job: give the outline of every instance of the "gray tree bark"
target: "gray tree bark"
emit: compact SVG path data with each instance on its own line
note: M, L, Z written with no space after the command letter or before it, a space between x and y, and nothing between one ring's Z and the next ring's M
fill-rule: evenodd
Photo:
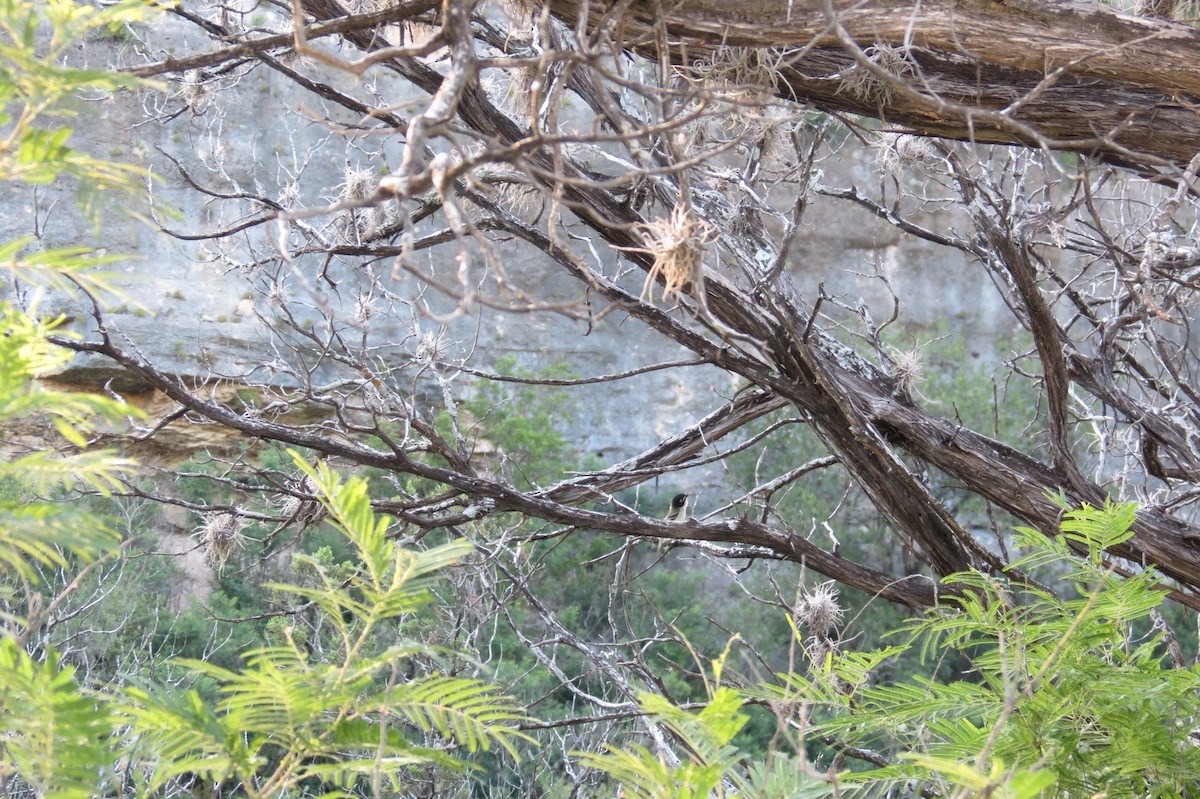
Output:
M553 0L551 10L572 25L586 12L592 27L611 27L621 44L654 57L657 41L670 41L670 58L677 63L705 58L716 45L777 48L784 58L776 91L824 110L869 116L914 133L979 142L1031 145L1096 154L1147 169L1185 166L1200 149L1200 31L1185 23L1134 16L1087 0L1052 2L983 0L914 2L883 0L855 3L806 0L788 2L693 0L671 3L637 1L612 7ZM871 74L874 80L851 79L854 72Z

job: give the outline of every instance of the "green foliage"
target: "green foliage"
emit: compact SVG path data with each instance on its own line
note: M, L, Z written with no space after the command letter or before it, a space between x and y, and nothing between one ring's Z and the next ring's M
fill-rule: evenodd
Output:
M118 475L129 470L133 463L109 450L87 449L87 436L97 431L102 420L141 417L141 412L101 395L47 391L34 380L36 376L61 366L72 357L47 339L61 325L62 319L38 320L35 308L26 313L0 301L0 371L0 423L12 425L19 421L43 421L58 432L71 452L37 451L0 462L0 479L22 487L10 497L0 498L0 567L29 579L33 563L65 565L68 552L89 559L115 544L115 533L92 521L81 523L79 518L50 503L28 501L29 493L46 494L61 486L77 483L103 494L120 484ZM52 258L40 262L42 269L63 278L78 268L77 264L56 264ZM0 246L0 266L14 268L15 248Z
M62 65L66 51L91 30L144 18L152 9L148 0L126 0L102 8L63 0L27 2L0 0L0 126L0 182L46 183L67 172L80 180L81 201L94 216L98 211L93 198L100 190L133 188L136 170L94 159L64 145L70 130L61 126L51 130L40 126L45 117L72 116L67 100L86 90L109 90L141 83L135 78L101 71L75 69ZM36 305L23 311L0 302L0 424L38 416L47 419L69 445L82 449L99 420L140 415L137 411L105 397L44 391L33 378L66 362L71 355L53 346L46 338L60 326L62 319L38 320ZM21 497L0 502L0 565L28 578L31 562L65 564L63 549L88 557L112 544L113 534L99 525L77 522L46 503L24 503ZM58 452L36 452L0 465L0 482L10 477L29 491L44 493L72 479L102 493L117 485L117 476L132 465L108 451L88 450L62 457ZM34 242L31 237L0 245L0 265L31 284L102 286L103 282L87 270L111 258L89 257L83 248L69 248L22 255Z
M612 746L607 753L580 756L618 781L623 795L637 797L753 796L757 797L880 796L911 792L942 796L1049 797L1185 797L1200 769L1200 752L1188 735L1200 721L1200 668L1172 668L1147 619L1167 596L1153 571L1119 578L1106 563L1101 548L1128 538L1134 506L1109 504L1101 510L1085 506L1065 513L1061 534L1053 538L1033 530L1019 530L1020 542L1030 553L1018 566L1053 566L1066 575L1069 596L976 573L957 574L946 581L964 591L956 601L910 622L894 632L903 643L871 652L825 648L818 657L811 652L807 674L784 672L771 684L746 692L719 685L725 656L713 662L706 707L688 712L651 695L640 698L642 709L669 734L680 761L638 745ZM781 727L795 732L777 738L793 752L775 751L744 769L734 735L748 719L742 704L749 701L775 708ZM945 681L919 676L894 684L874 678L888 663L910 651L920 654L930 674L947 651L969 658L969 675ZM809 759L806 742L869 755L867 769L854 772L831 770Z
M38 374L52 370L68 361L71 355L46 340L62 320L40 321L32 314L19 311L5 303L0 303L0 327L6 334L0 338L0 362L6 366L0 373L0 419L13 421L37 416L47 420L70 445L81 448L87 446L86 436L96 430L103 418L121 419L142 414L121 403L99 395L47 391L33 380ZM90 450L65 459L56 453L36 452L7 463L0 463L0 477L11 474L32 490L44 492L75 475L94 490L103 492L117 485L117 474L133 465L130 461L117 458L112 451Z
M19 774L25 783L41 796L86 799L94 794L97 779L112 763L103 741L112 729L107 709L86 695L75 680L73 669L60 663L55 652L48 652L40 662L26 653L11 636L0 640L0 729L5 730L4 757L0 764L0 775Z
M1032 552L1017 567L1051 563L1065 570L1074 595L1064 598L1048 591L974 573L954 575L946 580L967 590L953 605L932 612L905 627L906 645L876 653L865 663L857 652L838 655L806 678L790 675L766 694L775 700L816 704L830 715L812 733L895 755L893 765L843 777L849 785L873 792L899 787L914 779L946 796L958 789L1000 796L1180 796L1200 771L1200 752L1187 742L1188 730L1200 720L1200 671L1169 667L1158 635L1139 637L1148 617L1166 596L1152 570L1121 578L1105 565L1102 547L1127 538L1135 509L1129 505L1110 505L1101 510L1085 506L1066 514L1059 537L1052 539L1034 530L1020 530L1020 543ZM971 678L940 682L921 678L895 685L869 685L864 674L910 646L920 652L928 665L949 649L970 657ZM1073 556L1071 546L1084 547L1084 557Z
M118 255L95 255L89 247L75 247L52 249L39 249L36 237L27 236L0 245L0 263L17 278L36 285L50 287L64 291L81 288L96 294L125 295L110 283L113 273L100 271L96 268L124 259ZM57 327L57 320L44 323L50 327ZM50 358L63 358L56 354ZM137 301L126 297L131 303Z
M534 385L486 383L478 397L464 404L467 410L478 420L484 435L494 443L514 470L517 484L526 487L560 479L565 471L572 466L570 449L560 431L573 408L569 395L562 391ZM538 373L517 369L516 358L502 356L495 365L496 372L523 379L571 379L574 374L562 364L552 364Z
M39 498L78 485L106 495L133 464L109 451L86 448L101 421L141 415L134 409L102 396L45 391L34 378L62 364L71 356L49 343L62 319L39 320L35 303L24 311L0 302L0 427L11 429L18 423L43 422L61 435L61 451L38 451L0 461L0 579L4 586L7 612L0 647L0 777L7 788L21 786L49 797L86 797L95 795L115 760L105 744L114 727L108 706L82 689L74 672L39 636L52 611L65 605L96 560L114 554L120 536L92 515ZM65 52L87 31L146 15L147 2L125 2L103 8L60 0L33 2L2 1L0 10L0 182L46 183L65 173L79 180L81 206L90 219L98 219L97 195L104 190L131 188L139 171L91 158L66 146L69 127L42 128L44 116L70 116L66 101L82 91L134 85L135 79L63 66ZM0 245L0 266L30 285L103 287L102 278L84 271L110 259L89 257L84 249L74 248L22 254L36 243L30 238ZM79 580L57 586L44 580L44 571L83 567Z
M466 765L443 747L424 746L412 739L411 730L444 738L472 753L497 745L515 757L515 742L523 737L512 723L523 718L522 709L486 682L436 673L422 677L406 677L405 661L415 657L436 658L441 653L422 642L398 638L380 652L366 652L380 624L414 613L431 601L434 575L471 553L470 545L459 541L417 552L400 547L389 537L388 520L371 512L366 482L358 477L344 482L323 464L314 470L297 455L295 464L311 478L322 494L334 525L354 547L356 569L326 563L327 558L309 558L303 569L311 574L310 585L271 585L272 589L294 595L316 609L325 625L336 630L341 649L325 661L310 654L288 627L281 627L282 643L247 652L238 671L198 660L180 660L179 664L215 683L221 699L207 704L197 690L127 688L125 710L138 737L137 749L153 755L159 763L147 787L157 789L183 774L196 774L218 786L230 780L252 797L277 796L311 780L346 790L363 780L377 791L385 778L398 791L407 769L420 764Z
M0 127L0 182L17 181L33 184L48 184L65 173L78 181L78 202L88 221L99 223L104 192L134 188L145 172L140 168L98 159L74 149L66 143L73 129L60 123L48 128L39 123L44 117L69 118L77 114L72 99L84 92L107 92L144 85L144 81L129 75L100 70L75 68L65 65L67 51L92 32L115 29L145 19L154 10L152 0L121 0L110 5L94 5L63 0L0 0Z
M7 633L0 641L0 785L54 797L175 794L184 788L255 797L402 793L415 774L470 768L468 756L486 752L489 766L516 755L524 709L487 682L460 675L470 655L440 646L431 606L439 575L472 553L461 541L415 551L397 545L389 521L371 512L368 483L294 460L322 495L331 520L293 561L293 582L260 586L245 578L209 599L214 616L256 615L271 601L273 616L263 625L215 626L203 609L184 610L160 630L144 614L152 574L130 579L128 609L104 644L91 645L87 655L104 662L143 645L155 662L140 673L122 674L123 689L90 684L51 641L87 637L87 625L67 621L48 635L50 609L73 613L119 555L117 533L63 505L29 500L78 483L104 495L130 463L84 446L102 423L134 412L102 397L44 392L33 379L67 357L47 342L60 323L0 305L0 423L39 416L60 432L65 453L35 453L0 465L0 551ZM808 673L781 673L773 685L748 692L722 682L730 647L697 675L671 665L687 660L682 645L655 642L642 653L675 698L705 700L694 710L645 693L639 705L657 734L652 746L622 739L577 757L608 775L627 797L806 797L882 795L910 785L946 796L1182 796L1200 772L1200 756L1186 739L1200 720L1198 671L1169 668L1148 618L1165 596L1153 572L1118 578L1102 552L1128 537L1133 507L1067 509L1059 537L1021 529L1022 569L1066 580L1068 596L974 573L951 579L964 593L956 603L897 626L896 645L872 651L812 647ZM0 179L42 185L64 175L77 180L84 215L95 222L103 193L135 186L140 170L91 158L70 148L72 97L136 86L134 78L64 66L72 42L140 20L151 4L141 0L106 5L0 0ZM672 561L622 581L622 598L596 589L599 579L616 586L608 538L582 532L529 544L535 573L561 622L593 639L646 641L667 622L685 639L709 647L713 634L701 600L712 592L704 574ZM578 462L559 430L573 408L566 393L532 385L490 383L465 407L524 487L554 481ZM945 365L915 389L919 402L936 406L1021 447L1037 446L1025 429L1032 403L992 401L995 389L981 371ZM108 289L98 268L114 259L77 248L39 250L40 242L27 238L0 245L0 262L27 281L62 288ZM862 532L845 545L885 553L870 507L844 505L845 475L827 469L789 488L778 511L801 530L842 506ZM491 642L505 654L496 667L557 718L572 715L574 698L533 661L510 630ZM769 436L767 450L747 455L737 477L757 486L756 468L776 475L824 451L808 431L792 424ZM810 761L832 750L869 749L876 756L864 770L841 774ZM781 640L751 604L733 602L740 617L713 617L728 628ZM563 653L555 665L585 690L605 686L582 655ZM422 494L418 484L375 473L377 488ZM215 628L230 642L217 657L206 644ZM525 378L513 359L502 359L496 370ZM958 677L944 677L947 657L961 660ZM267 451L263 469L292 469ZM538 377L570 377L556 365ZM654 554L639 549L630 559L647 563ZM525 608L506 608L519 627ZM90 677L112 677L92 661ZM896 663L921 663L922 677ZM959 366L966 353L945 355Z
M68 358L47 341L57 324L4 305L0 315L0 423L37 415L49 420L76 454L37 453L0 465L0 554L11 607L24 603L29 617L8 616L10 630L0 643L0 784L53 797L88 797L120 789L110 778L119 759L140 794L165 789L173 780L199 777L217 785L233 777L248 796L277 796L307 782L337 793L364 781L379 796L384 778L398 791L408 768L426 763L463 767L442 742L432 748L416 738L445 739L469 753L498 747L514 756L522 709L482 681L436 673L411 677L405 663L418 655L431 663L447 653L395 636L388 647L367 649L384 623L410 615L430 601L434 574L465 556L471 548L456 542L414 554L394 544L386 522L372 514L363 480L342 481L324 466L315 472L296 459L324 495L336 529L348 540L357 558L354 571L327 569L314 558L314 580L303 586L275 585L320 612L341 641L339 656L322 660L298 645L285 627L282 644L247 651L235 669L202 659L176 659L172 684L145 682L135 674L121 692L85 691L53 648L32 643L52 608L63 607L88 581L88 568L48 600L37 589L53 585L45 570L64 573L113 549L118 539L114 532L59 505L29 501L29 491L43 491L72 479L104 495L131 464L109 452L81 451L100 420L134 415L133 409L103 397L45 392L33 378ZM150 4L140 0L99 7L62 0L28 3L0 0L0 25L7 39L0 47L0 180L43 184L65 173L79 180L81 208L95 221L100 191L132 187L138 170L93 159L68 147L69 127L39 128L40 117L73 113L62 101L80 92L136 85L131 77L62 67L65 50L88 32L141 19ZM76 249L23 253L35 243L26 239L0 246L0 260L27 279L59 286L103 287L83 271L106 261ZM173 687L180 676L191 688Z
M639 696L640 709L657 725L667 732L687 756L676 761L640 745L610 746L604 754L582 752L577 754L582 761L610 775L620 786L620 794L631 799L700 799L716 795L797 799L827 796L827 784L786 757L763 761L748 771L742 768L743 753L734 744L734 739L750 719L743 709L744 699L739 691L721 684L722 674L729 651L729 645L723 654L712 661L709 674L704 678L709 700L699 711L683 710L657 695L646 692Z

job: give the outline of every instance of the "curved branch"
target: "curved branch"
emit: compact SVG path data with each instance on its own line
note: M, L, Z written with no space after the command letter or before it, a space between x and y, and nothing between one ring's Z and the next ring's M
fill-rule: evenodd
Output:
M126 70L137 77L150 77L212 67L249 55L255 55L282 48L291 48L295 41L295 33L285 33L254 39L205 53L181 57L170 57L162 61ZM438 6L440 0L398 0L383 9L372 13L351 15L314 25L304 30L308 39L374 29L379 26L401 22L426 12Z

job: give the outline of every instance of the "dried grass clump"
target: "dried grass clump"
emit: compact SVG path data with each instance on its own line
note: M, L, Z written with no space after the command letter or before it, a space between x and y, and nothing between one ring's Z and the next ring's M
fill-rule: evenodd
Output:
M298 205L301 198L300 188L298 182L292 181L285 184L276 200L285 211Z
M907 392L912 389L915 384L921 380L924 374L925 364L918 349L910 350L893 350L889 353L893 375L901 391Z
M502 0L498 4L499 8L509 19L513 24L510 28L512 38L524 44L518 37L526 35L521 32L528 30L534 19L535 14L541 11L540 6L532 0Z
M285 307L290 301L290 295L287 288L282 282L275 280L269 285L267 296L267 302L271 305L281 308Z
M202 115L210 105L211 97L211 91L206 83L200 70L188 70L183 73L180 83L180 92L190 112L194 116Z
M876 145L876 160L887 172L896 172L904 169L927 170L939 166L944 160L928 137L905 134L884 133L880 135Z
M1178 2L1178 0L1137 0L1134 9L1134 13L1139 16L1167 20L1175 19L1180 8L1187 8L1188 4Z
M370 239L378 228L387 222L387 206L374 206L343 211L338 217L336 226L340 235L347 243L358 243L364 239ZM378 172L369 168L347 168L344 173L343 181L337 188L336 202L358 206L366 204L375 196L379 181Z
M644 245L637 250L652 255L654 261L643 287L642 298L654 302L653 285L662 279L664 298L680 293L690 284L700 284L703 278L703 254L706 247L715 239L716 229L706 221L697 217L689 205L677 203L669 217L657 219L639 226Z
M365 325L378 315L378 311L374 298L368 294L360 293L357 298L355 303L353 315L355 323L359 325Z
M531 122L536 110L533 106L534 98L533 90L540 71L536 66L513 66L503 71L503 78L490 74L484 78L484 90L505 112L510 118L527 124Z
M862 65L856 64L844 73L837 93L845 93L864 101L882 103L887 103L894 99L894 88L887 82ZM868 60L899 80L909 81L916 76L916 66L910 58L906 48L896 47L881 44L868 47L862 51Z
M414 357L418 363L440 364L445 358L448 347L448 342L445 335L445 329L436 332L422 331L417 335L417 345Z
M219 569L223 568L233 553L245 547L245 537L241 534L247 522L233 512L215 512L206 515L203 524L195 535L199 539L207 560Z
M341 201L364 202L373 196L378 180L378 173L368 168L359 169L353 168L347 168L344 173L343 181L339 188L337 199Z
M735 102L762 104L774 98L780 68L785 58L783 50L772 48L752 48L728 46L718 46L709 58L692 63L690 69L693 82L707 89L718 91L725 98Z
M826 582L805 593L796 609L796 621L807 627L814 636L821 638L830 638L841 620L843 613L838 602L838 592L831 582Z
M1167 229L1150 232L1144 239L1142 256L1135 277L1125 280L1130 289L1139 294L1147 311L1159 320L1173 323L1175 319L1164 309L1173 305L1186 308L1190 303L1191 292L1182 293L1175 282L1158 279L1156 273L1161 274L1162 266L1174 260L1182 260L1185 264L1193 255L1187 248L1176 247L1176 235Z
M287 524L297 524L301 530L316 524L325 518L327 510L323 504L315 499L307 500L289 494L283 501L281 507L281 513L288 518ZM297 487L299 491L309 494L315 495L319 489L311 478L306 475Z
M488 195L515 215L520 216L540 213L544 198L542 193L530 180L526 175L514 169L498 168L493 165L484 165L469 176L473 186L483 188Z
M352 14L368 14L383 10L389 5L385 0L349 0L348 7Z
M838 592L831 581L806 591L794 610L797 624L808 628L810 634L804 642L805 653L808 659L810 668L814 673L825 674L831 681L831 686L839 692L849 696L854 686L827 670L829 663L836 658L841 649L837 628L843 617L843 612L839 604Z

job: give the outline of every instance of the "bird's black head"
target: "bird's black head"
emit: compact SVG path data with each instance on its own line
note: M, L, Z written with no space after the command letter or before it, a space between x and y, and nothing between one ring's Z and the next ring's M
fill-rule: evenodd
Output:
M681 509L685 506L688 496L686 493L679 493L674 496L671 501L671 507L675 509Z

